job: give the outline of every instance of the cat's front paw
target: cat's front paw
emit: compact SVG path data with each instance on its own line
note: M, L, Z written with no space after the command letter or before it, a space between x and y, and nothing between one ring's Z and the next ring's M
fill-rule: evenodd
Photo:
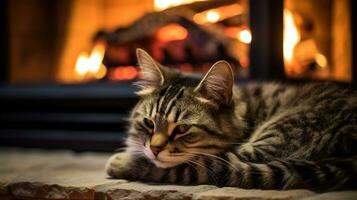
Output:
M122 153L117 153L111 156L107 162L106 165L106 171L108 175L114 178L123 178L121 179L133 178L130 176L134 175L131 173L132 169L134 160L133 156L129 153L125 152L120 152Z

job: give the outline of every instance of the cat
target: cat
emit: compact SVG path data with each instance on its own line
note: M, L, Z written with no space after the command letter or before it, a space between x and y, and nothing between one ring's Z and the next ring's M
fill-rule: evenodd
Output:
M313 190L334 190L356 188L357 184L357 106L357 92L353 89L328 82L293 85L273 83L255 83L234 86L234 75L229 63L222 61L215 63L201 80L197 77L185 75L161 65L142 49L137 49L137 58L143 74L142 78L138 83L140 100L132 110L125 151L114 154L106 164L106 171L110 177L142 181L191 185L200 184L209 184L245 188L276 189L282 190L296 188L307 188Z

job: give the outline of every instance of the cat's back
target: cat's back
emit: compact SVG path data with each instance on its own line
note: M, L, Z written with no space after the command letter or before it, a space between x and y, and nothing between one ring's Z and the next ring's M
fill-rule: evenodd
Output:
M350 85L333 83L334 82L320 82L292 84L267 82L262 82L260 83L249 83L237 85L235 93L239 93L239 96L247 102L250 115L257 120L261 119L262 120L281 112L285 112L288 110L319 110L327 113L331 113L343 110L347 110L351 112L357 111L357 92L356 88Z

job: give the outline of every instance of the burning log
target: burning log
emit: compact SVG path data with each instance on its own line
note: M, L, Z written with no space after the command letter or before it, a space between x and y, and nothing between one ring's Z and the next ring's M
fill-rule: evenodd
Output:
M135 65L136 61L135 56L135 48L141 47L150 51L154 58L162 63L170 65L171 64L178 65L187 63L196 64L203 64L213 62L220 59L225 59L239 67L239 61L237 57L230 52L230 38L223 34L212 31L188 18L186 13L193 12L189 10L184 11L182 6L180 9L176 8L171 8L160 12L148 13L128 27L119 28L112 32L108 33L102 31L97 34L96 40L100 39L106 41L107 45L106 53L103 61L106 66Z

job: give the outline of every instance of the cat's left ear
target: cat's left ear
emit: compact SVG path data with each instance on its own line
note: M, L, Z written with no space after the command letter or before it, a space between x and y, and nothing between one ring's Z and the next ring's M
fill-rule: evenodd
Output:
M140 90L136 93L140 95L142 95L150 93L159 86L163 85L165 81L165 78L164 71L163 67L150 56L145 50L138 48L136 51L137 59L142 72L142 76L141 80L136 84L140 87Z
M209 100L207 101L212 101L217 104L226 104L230 102L232 98L232 92L234 81L233 71L229 63L225 61L218 61L213 65L198 85L194 90L194 91L199 93L203 98Z

